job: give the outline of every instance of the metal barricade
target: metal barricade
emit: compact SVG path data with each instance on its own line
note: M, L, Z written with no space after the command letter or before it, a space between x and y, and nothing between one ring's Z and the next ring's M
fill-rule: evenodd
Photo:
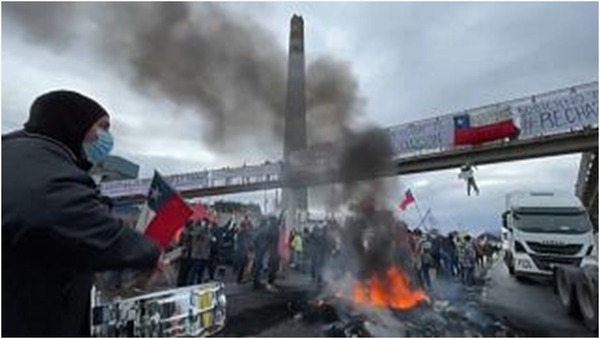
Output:
M172 289L136 296L131 298L107 300L95 287L92 292L91 333L95 337L201 337L213 335L224 327L226 318L226 300L223 283L216 282Z

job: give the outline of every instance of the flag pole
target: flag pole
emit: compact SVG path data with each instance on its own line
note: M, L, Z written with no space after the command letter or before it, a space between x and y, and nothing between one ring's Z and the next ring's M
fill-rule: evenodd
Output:
M421 220L423 220L423 215L419 207L417 200L414 196L414 194L411 190L411 194L413 197L414 203L418 213ZM422 222L419 224L419 228L421 226Z
M418 204L415 198L414 200L415 206L419 215L420 219L423 220L423 216L420 209ZM413 195L414 197L414 194Z
M429 215L431 211L430 207L426 212L424 216L422 217L418 227L416 228L418 228L422 225L423 225L428 215Z

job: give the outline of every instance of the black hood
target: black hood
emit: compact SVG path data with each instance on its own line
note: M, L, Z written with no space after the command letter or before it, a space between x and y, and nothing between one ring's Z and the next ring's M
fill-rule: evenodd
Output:
M84 169L89 169L90 165L82 151L82 144L85 136L90 127L102 117L108 115L105 109L95 101L85 96L73 91L60 90L47 93L37 98L31 106L29 119L24 126L26 132L38 134L48 137L57 141L64 145L75 155L78 165Z

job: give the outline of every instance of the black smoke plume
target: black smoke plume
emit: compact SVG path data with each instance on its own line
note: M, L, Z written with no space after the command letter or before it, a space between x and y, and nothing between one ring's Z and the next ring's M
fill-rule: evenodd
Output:
M60 53L90 45L111 71L123 76L135 91L156 98L169 101L199 114L205 143L214 150L231 151L247 146L246 141L266 136L276 142L282 143L287 57L287 51L278 45L274 36L250 19L214 3L170 3L3 3L3 34L11 34L10 23L20 26L32 41ZM315 142L334 139L339 136L352 116L360 113L361 101L358 94L358 84L348 64L323 56L307 66L307 113L309 124L309 139ZM287 38L289 26L284 26L281 31Z
M372 128L362 132L351 134L342 149L340 160L339 175L343 185L343 198L346 204L351 206L353 217L345 224L346 243L350 244L352 251L356 256L358 275L363 278L375 274L384 274L392 264L401 265L405 263L404 258L398 253L405 253L406 245L402 232L406 230L403 223L395 218L392 212L387 208L387 203L393 191L388 180L381 177L392 172L392 161L393 149L387 133L380 129ZM410 272L408 265L403 265L406 273Z

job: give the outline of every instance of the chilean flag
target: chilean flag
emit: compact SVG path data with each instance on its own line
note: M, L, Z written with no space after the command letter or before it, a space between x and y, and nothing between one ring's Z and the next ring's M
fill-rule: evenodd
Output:
M203 219L207 219L212 221L214 219L213 216L207 206L201 203L195 203L197 204L192 204L190 207L193 213L192 214L190 218L193 221L200 221Z
M282 227L284 228L280 228L280 231L278 241L278 251L279 257L283 264L287 264L290 260L291 256L291 252L289 244L290 236L290 229L286 226Z
M479 117L473 118L468 114L463 114L454 117L454 145L474 145L505 138L513 138L517 136L519 131L511 118L503 119L495 121Z
M162 249L166 249L178 231L182 228L193 212L181 197L164 179L159 173L155 171L150 187L146 202L136 226L136 229L156 242Z
M414 196L413 195L409 188L405 193L405 196L403 200L398 206L398 207L401 211L405 211L408 206L414 202L415 202Z

